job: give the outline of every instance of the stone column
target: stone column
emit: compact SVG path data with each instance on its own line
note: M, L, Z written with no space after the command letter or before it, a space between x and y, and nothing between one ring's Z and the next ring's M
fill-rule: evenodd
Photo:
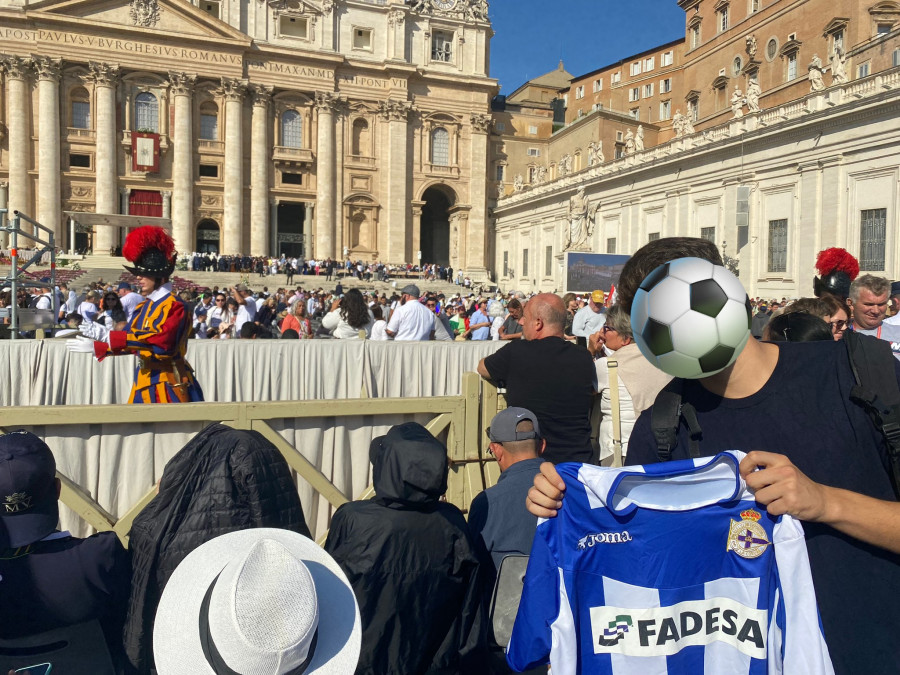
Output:
M243 144L242 123L243 101L247 88L246 83L241 80L223 77L218 93L225 98L225 133L223 234L220 254L235 255L244 253L242 242L243 208Z
M172 191L163 191L162 194L163 198L162 218L172 218Z
M9 154L8 165L9 169L8 216L11 221L14 210L20 210L30 215L31 207L29 176L29 162L31 138L31 115L29 111L29 85L28 81L32 68L32 63L30 59L13 56L4 56L0 62L6 74L8 96L7 128L9 136ZM4 232L4 246L6 237Z
M389 261L401 261L413 259L417 249L407 252L408 232L408 218L410 197L408 193L409 182L408 139L408 120L411 110L410 104L405 101L384 101L378 113L388 124L387 162L388 170L385 208L386 212L387 247L384 256ZM411 240L416 241L416 233Z
M421 217L426 201L411 200L412 210L412 224L410 234L408 238L409 244L409 255L405 255L395 260L399 262L409 261L417 257L417 253L421 248Z
M123 215L130 215L130 196L131 188L119 188L120 196L120 213Z
M8 194L9 183L6 181L0 181L0 210L4 210L8 208ZM8 233L4 232L0 232L0 248L6 248L7 244ZM7 225L8 215L0 213L0 227L4 227Z
M272 254L276 254L278 251L277 232L278 226L278 211L279 199L275 198L269 200L269 221L271 224L271 231L272 235L270 245Z
M91 62L89 78L93 81L96 92L96 148L95 159L96 193L95 213L104 214L116 214L118 210L117 180L118 176L116 141L117 134L116 121L116 89L119 72L118 66L103 63ZM95 228L94 245L94 253L106 255L118 239L115 227L100 226Z
M316 98L316 109L318 113L318 131L316 164L317 182L317 199L318 215L316 229L316 240L314 250L314 258L321 259L335 256L334 240L335 220L335 182L336 178L334 153L335 145L335 110L337 101L332 93L317 93Z
M169 72L169 83L174 101L174 121L171 140L174 144L172 178L173 192L172 209L172 233L177 251L194 251L191 235L193 220L193 149L192 94L197 76L183 72Z
M267 255L270 249L272 253L276 253L278 248L273 248L270 239L273 239L277 230L270 223L267 210L268 194L269 158L272 147L269 141L269 107L273 88L256 84L252 89L253 104L252 111L251 129L250 228L250 255L255 256Z
M389 60L405 60L405 26L406 12L399 8L394 8L390 10L388 17L389 26L387 55Z
M303 258L309 260L313 247L313 234L316 221L315 218L316 214L315 210L316 206L315 202L305 202L305 208L303 230Z
M44 56L39 56L34 58L34 65L38 78L39 113L38 136L39 145L38 164L39 175L37 220L43 225L53 230L58 245L62 239L62 214L60 178L61 174L60 157L60 112L59 85L61 66L61 59L54 59Z
M464 251L465 269L473 278L487 278L487 264L486 253L488 246L486 181L472 180L470 184L470 197L471 211L469 212L467 232L464 241L457 242L459 252ZM472 176L487 176L488 150L487 136L492 123L490 114L473 113L470 117L472 125L471 129L470 170ZM451 241L451 250L455 244Z

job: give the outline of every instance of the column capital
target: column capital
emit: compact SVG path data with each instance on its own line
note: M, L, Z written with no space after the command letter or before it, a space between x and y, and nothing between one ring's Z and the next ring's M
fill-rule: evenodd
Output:
M472 113L470 116L470 120L474 131L482 133L489 133L492 127L493 119L490 114L476 113Z
M7 74L10 79L17 79L22 80L27 79L33 69L33 62L30 58L11 55L2 55L0 58L0 66Z
M224 97L227 102L242 102L245 95L246 95L248 86L246 81L234 78L221 77L221 85L216 91L217 94Z
M131 187L120 187L119 190L120 194L124 196L129 195L131 191Z
M174 96L190 96L196 83L196 75L190 74L183 72L169 71L168 76L169 77L168 84Z
M172 197L172 190L163 190L161 193L163 197L167 199Z
M0 190L8 188L9 184L9 182L7 181L0 181Z
M41 55L37 55L32 57L33 66L39 80L51 80L57 82L59 81L62 67L62 59L49 57Z
M417 110L411 103L407 101L388 100L380 102L378 113L381 118L392 121L408 121L410 115Z
M111 64L100 62L89 62L90 73L86 78L98 86L115 87L120 74L120 70L118 65Z
M318 113L332 113L336 112L341 101L341 100L334 92L316 92L315 97L315 106Z
M401 25L405 22L406 18L406 12L402 9L398 8L394 8L390 10L388 17L389 25L393 26L396 25Z
M250 86L250 92L254 106L267 107L271 102L274 89L269 86L255 84Z

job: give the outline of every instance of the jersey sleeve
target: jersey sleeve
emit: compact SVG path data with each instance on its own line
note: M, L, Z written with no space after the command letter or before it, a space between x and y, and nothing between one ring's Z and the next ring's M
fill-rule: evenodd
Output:
M548 663L552 646L552 626L560 613L560 593L561 575L544 535L552 523L544 523L544 528L539 527L535 536L525 576L522 596L507 651L507 662L514 671L519 672Z
M783 607L778 607L779 628L781 632L782 673L806 673L810 675L833 675L834 671L824 638L819 617L804 534L801 523L786 514L773 527L773 541L778 573L778 587ZM839 640L839 635L831 638Z
M511 350L515 348L519 341L512 341L484 359L485 367L490 375L492 381L496 383L505 382L508 376L509 372L511 356Z
M176 301L169 303L165 303L155 310L154 314L147 328L137 328L134 321L126 331L110 331L109 336L109 350L106 355L128 352L148 354L157 359L171 358L175 355L180 333L185 316L184 305L180 302ZM97 355L100 361L101 356Z

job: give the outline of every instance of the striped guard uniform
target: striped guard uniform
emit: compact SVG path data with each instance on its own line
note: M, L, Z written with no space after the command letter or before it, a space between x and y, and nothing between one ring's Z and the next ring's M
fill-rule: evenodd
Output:
M203 401L203 394L185 357L191 326L191 317L184 305L172 292L172 285L168 283L157 289L138 305L128 330L109 332L109 343L95 341L95 355L98 361L109 355L132 353L138 357L129 403L170 403Z
M833 668L821 630L802 526L790 516L772 517L756 503L738 472L741 452L726 452L714 457L616 469L568 463L556 467L568 488L557 518L539 521L524 583L524 589L507 654L508 663L518 672L550 661L553 674L642 675L686 674L709 675L833 675Z

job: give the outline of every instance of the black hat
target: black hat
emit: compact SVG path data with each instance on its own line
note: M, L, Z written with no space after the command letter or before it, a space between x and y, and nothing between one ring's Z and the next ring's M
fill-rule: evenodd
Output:
M41 540L55 529L59 518L56 488L56 465L52 452L42 440L30 432L19 430L0 437L0 511L0 549L17 548Z
M124 266L126 270L137 276L143 276L157 278L165 278L170 276L175 269L176 255L174 241L162 228L154 226L144 226L134 230L128 234L122 250L123 256L134 265Z

